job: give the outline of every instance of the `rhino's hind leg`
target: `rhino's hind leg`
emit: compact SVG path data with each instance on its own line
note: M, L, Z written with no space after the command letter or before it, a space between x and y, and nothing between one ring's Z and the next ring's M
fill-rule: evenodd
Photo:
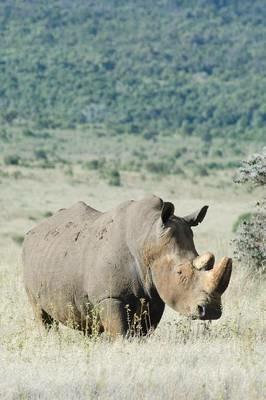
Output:
M31 305L33 310L35 319L38 323L42 325L48 330L50 330L52 326L58 327L58 322L53 319L46 311L42 309L40 305L30 291L26 287L26 291Z

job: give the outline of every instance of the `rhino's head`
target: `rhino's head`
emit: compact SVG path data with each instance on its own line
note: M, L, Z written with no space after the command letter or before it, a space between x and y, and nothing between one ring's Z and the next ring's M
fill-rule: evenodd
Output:
M209 252L199 256L194 245L192 228L202 222L206 214L208 206L204 206L201 210L183 218L174 216L174 207L172 203L163 203L160 199L160 211L153 225L151 236L154 239L149 241L149 245L145 247L144 258L144 264L149 267L152 281L163 301L175 310L184 315L190 316L195 319L208 320L220 318L222 313L221 296L228 286L231 274L232 262L230 258L224 257L215 265L214 255Z

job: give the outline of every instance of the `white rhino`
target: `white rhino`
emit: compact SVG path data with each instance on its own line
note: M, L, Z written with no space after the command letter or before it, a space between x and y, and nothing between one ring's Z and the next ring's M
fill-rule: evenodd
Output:
M208 320L220 318L222 312L221 296L227 287L230 279L232 264L231 259L225 257L214 267L214 255L209 253L199 256L194 246L192 227L198 225L204 218L208 207L204 206L200 211L182 218L174 215L174 205L155 196L151 196L138 201L127 201L110 211L101 213L80 201L69 209L60 210L27 233L23 247L24 278L26 290L37 317L48 327L56 320L90 334L94 331L107 333L111 335L147 334L156 328L162 316L166 304L183 315L190 316L195 319Z

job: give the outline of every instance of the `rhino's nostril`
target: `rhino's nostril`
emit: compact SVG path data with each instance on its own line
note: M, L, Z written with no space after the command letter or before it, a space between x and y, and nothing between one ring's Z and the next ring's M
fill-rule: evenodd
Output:
M198 306L198 310L199 314L200 317L204 317L206 313L206 310L204 305L202 306Z

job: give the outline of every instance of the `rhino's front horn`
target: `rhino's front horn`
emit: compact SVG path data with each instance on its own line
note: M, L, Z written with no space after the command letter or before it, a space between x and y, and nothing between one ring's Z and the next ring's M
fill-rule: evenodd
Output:
M215 291L222 295L228 286L230 280L232 269L232 259L231 259L227 257L223 257L220 262L216 265L214 267L211 271L207 272L211 275L209 275L209 280L210 288L211 292Z

